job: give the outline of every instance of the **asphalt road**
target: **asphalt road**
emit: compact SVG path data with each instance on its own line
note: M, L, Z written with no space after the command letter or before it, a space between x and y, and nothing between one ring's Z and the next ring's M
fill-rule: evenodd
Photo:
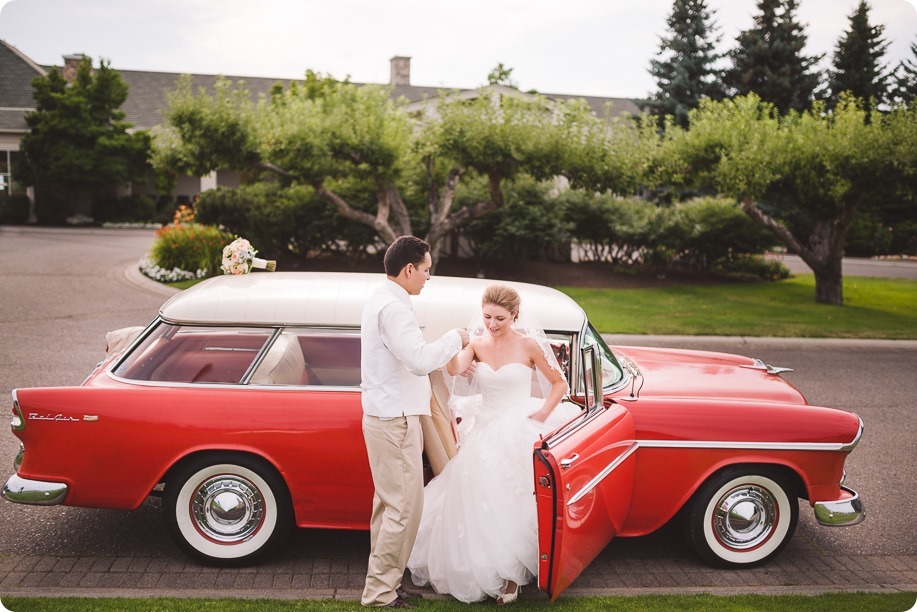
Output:
M847 461L848 484L859 491L867 506L867 521L852 528L830 529L817 526L807 505L803 505L796 538L782 555L788 563L815 554L838 558L894 558L909 566L911 575L917 575L917 543L909 501L917 487L915 439L917 435L917 376L917 342L810 341L706 338L640 338L611 337L617 343L665 345L740 353L759 357L770 364L796 369L784 377L804 392L811 403L837 407L857 412L866 422L865 436ZM22 229L2 227L0 231L0 395L8 407L13 387L76 385L104 355L104 332L124 326L144 324L153 318L165 298L164 293L142 288L123 273L153 243L152 231ZM161 559L185 568L183 557L168 539L160 517L158 500L149 500L133 512L61 507L30 507L0 501L0 564L14 565L21 558L105 557L126 563L137 557ZM667 531L657 535L613 542L599 559L605 564L625 563L638 574L664 563L698 569L698 563ZM288 563L322 548L351 560L351 571L358 576L367 550L365 533L299 531L283 557ZM12 472L12 462L19 444L7 428L0 436L0 466L6 457L7 471L0 470L0 479ZM602 583L603 571L589 569L581 580ZM756 579L763 591L771 578L765 569ZM748 577L735 579L741 586L750 584ZM785 578L773 577L775 588Z

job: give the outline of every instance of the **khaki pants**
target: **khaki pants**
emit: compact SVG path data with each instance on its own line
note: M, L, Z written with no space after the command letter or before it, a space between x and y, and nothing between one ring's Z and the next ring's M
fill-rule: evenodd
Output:
M395 590L401 585L403 574L416 538L423 506L422 433L419 416L398 417L390 420L364 415L362 427L375 489L371 522L371 547L366 582L361 601L364 606L384 606L396 598Z

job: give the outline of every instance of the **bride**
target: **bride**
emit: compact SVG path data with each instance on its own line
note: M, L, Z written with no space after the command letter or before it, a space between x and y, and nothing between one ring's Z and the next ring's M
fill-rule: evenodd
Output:
M421 586L431 583L436 592L447 593L464 602L479 601L491 595L500 604L515 602L521 587L538 572L537 516L534 496L533 447L540 434L550 431L560 414L552 414L569 387L545 338L520 332L514 325L520 311L520 296L508 286L493 285L486 288L481 304L485 334L475 338L445 366L452 377L467 370L475 362L474 376L481 398L472 415L463 411L461 430L471 429L461 437L459 452L425 488L423 512L417 539L408 563L414 583ZM541 380L542 397L533 397L533 377Z

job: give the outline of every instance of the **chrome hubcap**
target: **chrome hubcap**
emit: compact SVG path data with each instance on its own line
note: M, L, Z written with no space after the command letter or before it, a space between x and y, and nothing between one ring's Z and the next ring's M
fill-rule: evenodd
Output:
M191 510L194 521L200 531L210 539L223 543L239 543L247 540L257 531L264 519L264 503L260 492L255 485L248 480L238 475L220 475L211 478L200 485L191 498Z
M754 485L743 485L727 491L718 501L713 514L713 530L718 540L726 547L741 550L753 548L761 544L769 538L776 523L778 512L774 498L767 489Z

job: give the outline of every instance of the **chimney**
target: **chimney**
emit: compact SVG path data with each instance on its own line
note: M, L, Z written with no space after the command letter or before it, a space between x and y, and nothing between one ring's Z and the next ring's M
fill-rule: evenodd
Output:
M390 84L394 86L410 86L410 57L402 56L395 56L390 59L391 67L391 71Z
M63 55L64 64L62 73L65 80L72 83L75 80L77 72L77 68L84 55L80 53L78 54Z

